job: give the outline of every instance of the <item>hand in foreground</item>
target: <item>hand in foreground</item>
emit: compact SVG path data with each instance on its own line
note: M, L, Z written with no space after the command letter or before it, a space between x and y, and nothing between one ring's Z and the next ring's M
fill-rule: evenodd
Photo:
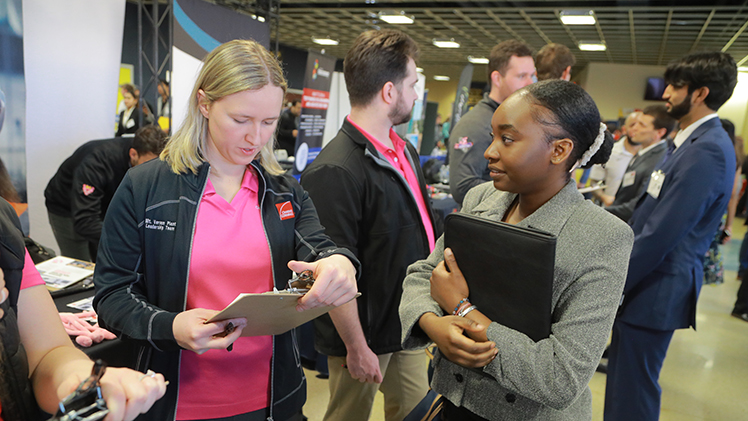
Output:
M464 331L476 333L483 331L485 327L469 319L456 316L446 316L440 317L433 313L426 313L419 319L419 325L422 329L438 347L441 353L449 360L464 367L475 368L486 366L494 359L498 352L494 342L477 342L464 335Z
M432 272L430 279L431 289L431 296L447 314L452 314L456 305L463 299L469 296L469 290L464 277L458 266L452 250L447 248L444 251L444 261L440 262Z
M96 317L96 313L92 311L77 313L60 313L60 317L66 332L70 336L75 336L75 340L80 346L89 347L94 343L99 343L105 339L116 339L115 335L107 330L100 327L98 323L92 325L84 319Z
M240 318L230 319L209 323L204 323L219 312L218 311L198 308L185 311L178 314L173 321L173 331L176 341L181 347L195 352L201 354L211 349L224 349L229 347L234 341L240 337L242 329L246 326L247 322L245 318ZM229 322L236 328L233 332L223 335Z
M297 310L301 311L323 306L339 306L353 299L357 292L356 275L355 268L348 258L342 255L336 254L310 263L298 261L290 261L287 266L296 273L306 270L313 270L315 281L310 291L298 300Z
M361 349L348 349L346 359L346 365L351 377L361 382L374 383L381 383L383 380L378 357L368 346L364 345Z
M145 375L140 372L125 368L117 368L109 367L100 381L103 397L110 412L103 421L110 421L133 420L140 414L148 411L156 400L160 399L165 394L166 384L163 375L159 374ZM88 367L88 371L79 369L80 374L71 376L62 383L58 389L59 401L74 391L82 381L90 375L91 364L83 364L82 367Z

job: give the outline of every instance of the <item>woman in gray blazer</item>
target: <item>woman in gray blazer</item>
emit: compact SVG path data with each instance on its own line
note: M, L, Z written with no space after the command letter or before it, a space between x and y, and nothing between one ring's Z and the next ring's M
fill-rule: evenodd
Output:
M485 218L538 229L554 234L557 238L552 299L552 324L550 337L535 342L524 334L490 320L467 300L469 290L451 251L445 250L442 237L429 258L411 265L403 285L404 291L400 306L404 348L423 348L434 342L438 347L432 388L448 399L442 416L448 420L591 420L591 393L588 386L607 341L624 285L633 238L632 230L617 218L583 198L570 175L575 168L606 162L612 146L612 137L606 132L595 103L583 89L569 82L554 80L531 85L516 92L501 105L492 118L493 142L485 153L493 181L472 189L466 197L462 212Z

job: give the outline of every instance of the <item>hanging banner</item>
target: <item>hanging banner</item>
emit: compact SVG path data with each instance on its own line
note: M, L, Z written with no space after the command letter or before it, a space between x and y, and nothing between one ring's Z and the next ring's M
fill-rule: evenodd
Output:
M270 26L264 19L254 18L226 7L201 0L175 0L173 4L174 27L173 66L170 88L171 93L172 115L171 127L176 130L182 123L187 113L189 97L202 64L202 59L219 44L235 39L251 39L268 48L270 44Z
M461 74L457 89L450 125L450 130L456 126L462 115L466 113L468 104L470 86L471 84L473 72L473 65L471 64L466 65Z
M295 150L295 157L294 174L299 174L314 160L321 150L326 119L330 98L330 91L332 74L335 68L336 58L332 56L323 54L317 52L309 51L308 55L302 99L302 107Z
M22 222L23 231L28 235L29 227L26 176L26 139L25 135L26 119L26 90L24 68L22 13L22 0L11 0L0 3L0 73L0 158L0 183L10 183L12 187L3 185L4 198L10 202Z

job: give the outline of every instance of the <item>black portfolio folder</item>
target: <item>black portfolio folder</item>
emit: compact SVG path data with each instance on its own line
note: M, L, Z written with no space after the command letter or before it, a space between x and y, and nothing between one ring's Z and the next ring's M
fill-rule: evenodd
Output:
M553 274L555 258L556 238L551 234L542 231L489 220L465 214L449 214L445 222L445 248L450 247L469 287L471 303L491 320L513 329L524 333L536 342L550 335Z

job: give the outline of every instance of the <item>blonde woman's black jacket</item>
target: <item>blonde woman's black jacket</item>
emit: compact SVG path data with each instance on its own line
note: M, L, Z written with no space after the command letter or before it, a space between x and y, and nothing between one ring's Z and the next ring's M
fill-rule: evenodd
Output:
M302 184L314 201L327 234L339 246L347 248L357 256L361 263L362 268L358 286L362 295L357 300L360 321L369 347L375 354L384 354L402 350L398 309L407 267L416 261L428 257L430 250L426 233L415 198L403 176L383 157L358 129L346 119L337 135L322 151L302 176ZM322 354L335 356L346 356L346 348L329 315L315 319L315 346ZM406 142L406 154L419 182L420 192L427 206L433 228L433 218L418 155L414 148Z
M151 410L139 419L164 421L174 419L178 392L180 349L173 335L172 324L176 315L185 310L187 284L192 243L197 212L209 173L209 164L202 164L197 174L174 174L165 162L157 159L133 168L128 172L113 199L105 219L95 273L96 294L94 304L101 324L125 340L137 341L139 350L135 358L135 368L144 371L150 369L162 373L170 383L164 398L156 402ZM258 193L263 223L270 249L275 287L283 290L292 272L285 266L289 260L313 261L336 253L347 255L358 267L358 262L350 252L338 248L325 234L311 201L298 183L290 175L274 176L267 174L262 166L252 163L260 176ZM274 337L271 373L271 418L284 420L300 410L305 400L306 384L298 356L298 348L295 333L291 331ZM281 219L276 205L291 202L294 218ZM225 251L243 259L241 251L227 244Z

